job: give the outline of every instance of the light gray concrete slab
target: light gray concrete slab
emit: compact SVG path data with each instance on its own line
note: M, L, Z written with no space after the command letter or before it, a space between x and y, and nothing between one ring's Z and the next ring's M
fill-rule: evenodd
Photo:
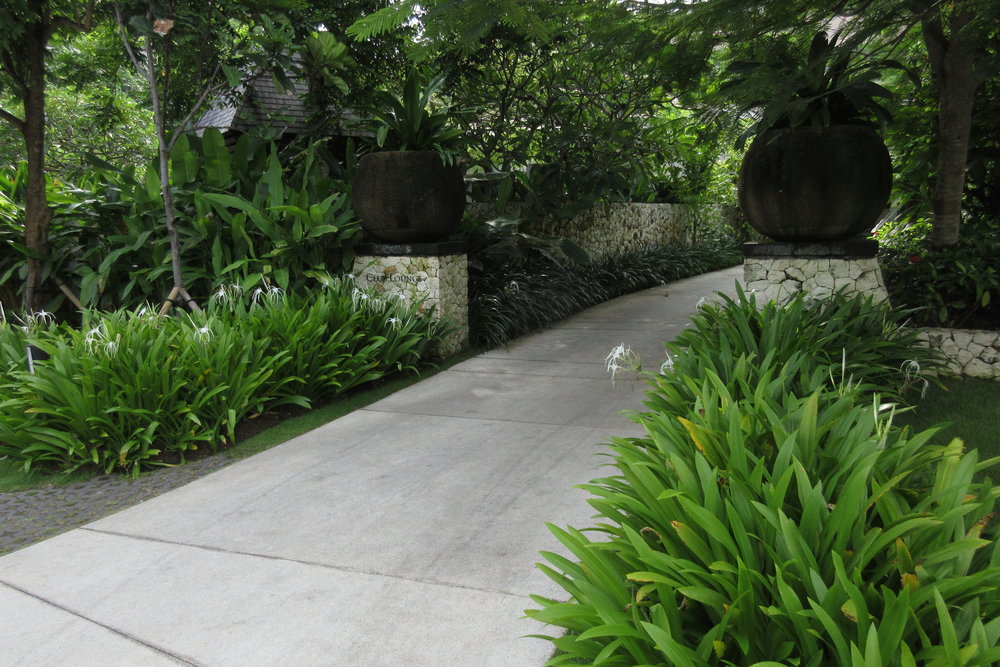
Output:
M656 330L671 325L675 328L683 327L689 315L694 312L702 299L711 300L717 299L716 292L734 295L736 282L742 278L742 265L714 273L703 275L629 294L595 306L555 324L553 328L591 328L611 324L624 329L642 330L651 329Z
M520 594L558 594L556 587L533 566L540 550L560 547L544 524L589 526L591 513L585 492L570 487L607 474L602 444L611 435L636 434L640 427L625 421L611 432L585 428L418 416L399 417L396 429L385 429L386 414L359 411L288 443L176 491L90 525L96 530L316 563L422 581Z
M480 358L527 362L603 363L612 348L623 344L637 354L646 370L656 370L665 358L664 343L675 338L689 325L689 319L702 299L717 299L716 292L735 294L735 278L742 274L742 267L720 272L642 291L607 302L570 317L548 329L526 336L484 353Z
M620 411L640 408L643 397L642 391L632 391L612 385L610 379L593 379L487 373L445 371L416 385L417 390L398 392L369 406L367 410L390 413L434 415L543 424L605 428L612 427L621 422Z
M564 362L547 360L543 361L519 359L511 355L499 355L474 357L452 367L448 371L459 372L492 373L508 375L516 375L558 377L601 380L610 381L610 376L603 361L599 363Z
M315 565L102 534L82 528L0 559L0 580L12 581L36 595L102 625L156 646L169 646L173 654L193 664L220 666L272 665L431 666L471 665L513 666L542 664L552 651L546 642L522 637L539 629L539 624L520 618L534 603L522 597L418 582ZM74 657L87 654L107 630L79 634L59 644L66 651L52 665L78 664ZM121 654L134 665L146 665L147 652ZM13 620L28 624L37 618L32 615ZM5 626L2 646L8 646ZM24 664L47 664L33 659Z
M641 410L645 386L622 379L614 388L603 368L610 348L622 342L639 352L648 368L659 365L665 340L679 332L700 298L734 282L738 269L669 285L669 297L654 289L600 306L550 329L467 362L303 436L95 524L0 558L0 665L8 654L27 664L65 664L94 646L133 664L154 664L172 656L196 665L509 665L520 667L543 664L552 651L548 643L518 637L547 630L520 618L531 593L559 596L562 592L534 567L540 550L561 550L543 524L592 526L586 494L572 486L609 473L601 444L612 436L640 435L641 429L618 413L625 409ZM35 648L36 633L9 634L6 628L20 621L60 636L50 652Z
M490 359L516 360L542 363L549 361L573 363L605 364L608 354L616 347L623 344L638 354L644 366L648 369L656 370L665 358L665 342L674 338L682 331L682 327L660 330L636 330L594 327L589 329L556 328L518 339L505 349L495 349L483 355Z
M131 638L0 583L0 626L2 633L0 640L0 665L73 665L79 667L132 667L136 665L150 666L188 664Z

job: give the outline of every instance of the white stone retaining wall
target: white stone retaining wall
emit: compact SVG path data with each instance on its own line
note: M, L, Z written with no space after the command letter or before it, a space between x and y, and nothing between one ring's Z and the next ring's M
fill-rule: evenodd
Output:
M648 203L618 203L614 204L599 204L569 220L537 222L525 226L526 233L543 238L565 238L575 242L588 252L592 259L598 260L608 256L653 246L668 245L689 245L692 241L692 225L693 215L691 207L682 204ZM473 203L466 208L473 216L484 220L498 215L497 208L487 203ZM515 204L508 207L507 215L520 216L520 206Z
M671 245L682 246L691 244L691 213L689 205L676 204L621 203L605 205L599 204L569 220L549 221L543 225L529 226L526 231L532 235L565 238L572 240L586 250L592 259L600 259L610 254L619 254L653 246Z
M468 261L466 253L440 256L371 256L359 255L355 260L353 273L358 287L388 296L398 294L409 306L423 299L418 309L422 314L432 313L436 317L445 319L457 328L443 340L437 351L438 356L448 356L468 346Z
M1000 332L984 330L971 330L936 328L924 329L921 335L931 347L940 350L948 360L946 372L951 375L1000 380Z
M771 300L782 303L801 291L818 298L827 296L840 289L872 296L877 301L885 301L888 297L881 271L875 258L821 258L798 257L755 258L747 257L744 264L744 284L747 291L753 291L757 296L757 303L764 303Z

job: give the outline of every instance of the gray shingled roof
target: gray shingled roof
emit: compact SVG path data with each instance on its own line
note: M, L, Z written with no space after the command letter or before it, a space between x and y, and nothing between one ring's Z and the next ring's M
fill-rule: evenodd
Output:
M304 99L309 87L302 79L292 78L293 90L281 91L269 73L262 73L252 78L248 83L236 90L235 101L221 99L214 102L209 110L200 117L194 129L200 135L206 128L213 127L223 132L231 131L246 132L255 128L266 127L279 128L290 134L299 134L306 130L309 111ZM354 120L358 117L351 109L344 109L341 113L341 122ZM356 136L366 133L344 128L340 133L346 136Z

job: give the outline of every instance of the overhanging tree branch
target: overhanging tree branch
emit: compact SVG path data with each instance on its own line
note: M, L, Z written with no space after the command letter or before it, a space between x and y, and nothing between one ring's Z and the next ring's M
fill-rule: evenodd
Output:
M20 69L16 67L8 50L0 51L0 68L6 73L17 90L18 96L23 98L27 95L28 91L27 83L21 74Z
M25 121L22 119L1 108L0 109L0 118L6 121L10 124L14 126L17 130L23 134L25 130Z

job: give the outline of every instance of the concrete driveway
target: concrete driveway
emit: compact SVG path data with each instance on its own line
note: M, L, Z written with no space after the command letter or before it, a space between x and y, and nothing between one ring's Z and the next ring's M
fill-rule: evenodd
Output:
M576 485L604 474L601 441L640 433L620 412L642 408L643 388L627 381L613 386L603 364L608 351L623 342L639 353L648 369L660 366L664 343L684 328L699 299L719 291L732 293L742 268L733 268L625 296L579 314L551 328L472 359L282 445L117 514L0 558L0 663L7 665L160 665L512 666L542 665L553 652L549 642L523 636L554 631L522 617L532 593L559 597L561 591L534 567L540 550L560 550L544 522L589 526L592 511Z

